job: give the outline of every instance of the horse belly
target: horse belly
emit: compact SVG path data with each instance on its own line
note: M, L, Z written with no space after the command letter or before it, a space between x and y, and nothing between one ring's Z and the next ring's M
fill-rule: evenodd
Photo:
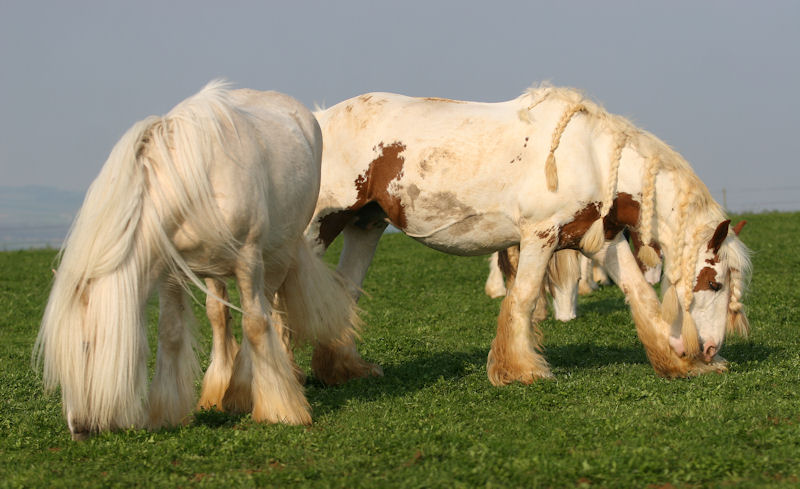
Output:
M484 255L518 243L519 239L518 230L511 220L501 214L472 214L435 226L433 220L420 219L409 222L406 234L429 247L446 253L465 256ZM412 227L415 231L409 231Z

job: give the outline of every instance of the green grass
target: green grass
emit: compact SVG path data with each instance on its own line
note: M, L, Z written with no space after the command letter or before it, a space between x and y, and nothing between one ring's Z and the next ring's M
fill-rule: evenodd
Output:
M133 431L102 434L84 443L71 442L57 395L44 395L39 377L30 368L30 353L49 288L54 251L0 252L0 487L228 487L283 486L344 487L687 487L796 487L800 482L800 277L800 256L795 248L800 236L800 213L748 215L742 238L754 251L754 277L745 301L753 331L749 340L731 339L721 352L731 363L730 373L673 381L657 378L644 355L620 290L609 286L579 301L579 318L569 323L543 322L546 352L556 378L529 386L494 387L487 381L485 363L500 302L482 294L487 268L484 258L459 258L434 252L401 235L385 235L364 286L368 295L361 300L367 325L360 348L363 356L384 366L384 378L359 380L327 389L311 378L305 389L315 415L312 427L261 425L243 417L201 412L190 426L157 432ZM202 351L209 350L210 330L198 305ZM299 362L308 370L309 351L300 352ZM151 307L151 330L155 324L155 307Z

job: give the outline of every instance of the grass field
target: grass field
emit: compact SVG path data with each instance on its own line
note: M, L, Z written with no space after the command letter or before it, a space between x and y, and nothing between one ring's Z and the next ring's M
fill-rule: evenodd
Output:
M749 221L741 236L753 250L754 274L746 304L752 328L750 339L732 338L721 352L731 363L730 373L668 381L655 375L638 340L621 291L609 286L579 301L579 318L568 323L543 322L546 352L556 378L529 386L493 387L487 380L485 364L500 302L482 294L487 270L485 258L460 258L437 253L399 234L384 236L364 287L368 295L361 300L367 326L360 347L363 356L384 366L384 378L359 380L328 389L311 377L305 390L313 408L314 424L308 428L256 424L249 419L212 412L198 413L190 426L157 432L133 431L101 434L83 443L71 442L57 395L44 395L39 377L30 367L30 353L47 296L54 251L0 252L0 487L250 487L273 486L345 487L621 487L678 488L713 487L797 487L800 483L800 292L800 213L740 215ZM202 364L206 366L211 331L198 305ZM150 338L154 346L155 307L150 307ZM303 350L298 359L308 372L309 351Z

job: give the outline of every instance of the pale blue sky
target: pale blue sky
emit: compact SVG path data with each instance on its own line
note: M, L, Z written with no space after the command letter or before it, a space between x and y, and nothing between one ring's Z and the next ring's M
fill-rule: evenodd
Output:
M279 2L139 0L135 2L0 0L0 186L41 185L84 191L99 170L114 143L132 123L151 114L161 114L215 77L226 77L238 86L285 91L309 105L333 103L366 91L391 91L414 95L497 101L513 98L530 85L544 80L581 88L613 112L623 114L671 144L687 158L718 199L724 186L732 209L749 200L768 208L800 208L800 164L797 148L800 119L800 1L571 1L551 2L399 1Z

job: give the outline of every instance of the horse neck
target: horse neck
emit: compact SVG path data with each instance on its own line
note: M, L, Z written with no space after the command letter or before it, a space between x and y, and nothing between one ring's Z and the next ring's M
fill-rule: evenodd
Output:
M655 217L657 232L654 236L664 255L665 263L664 272L673 283L687 273L693 273L693 264L703 240L724 217L721 209L713 200L704 185L690 170L679 168L677 169L661 169L657 183L655 210Z

